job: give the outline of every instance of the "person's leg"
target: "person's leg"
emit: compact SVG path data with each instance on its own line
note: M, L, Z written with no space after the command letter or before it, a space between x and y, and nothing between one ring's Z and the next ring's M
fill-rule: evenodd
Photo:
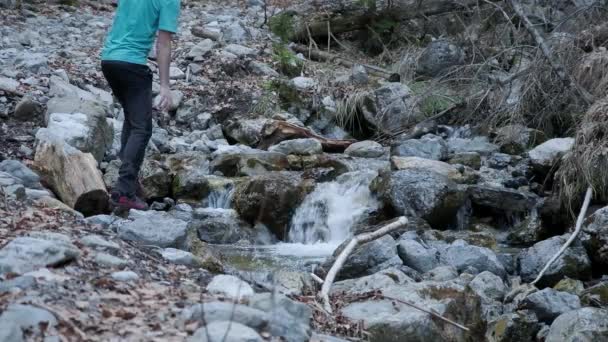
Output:
M123 151L130 134L130 126L129 122L126 118L129 116L125 103L125 90L127 86L122 78L122 76L124 66L120 63L102 61L102 71L114 95L118 100L123 109L124 118L121 133L121 146L118 154L118 158L122 160Z

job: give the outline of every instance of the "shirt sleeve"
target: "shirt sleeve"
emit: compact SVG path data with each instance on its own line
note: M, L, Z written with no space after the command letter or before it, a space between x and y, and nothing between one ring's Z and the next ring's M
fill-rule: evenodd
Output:
M159 19L159 30L171 32L176 33L178 29L178 20L180 13L180 0L162 0L161 5Z

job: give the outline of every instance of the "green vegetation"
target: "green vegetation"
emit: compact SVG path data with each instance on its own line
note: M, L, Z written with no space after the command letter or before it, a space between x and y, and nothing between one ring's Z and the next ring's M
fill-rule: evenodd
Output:
M447 90L441 87L434 87L427 82L423 81L421 82L416 82L410 85L410 88L415 96L419 98L419 106L423 114L428 117L446 110L456 103L460 101L459 97L454 95L450 95Z
M295 34L295 21L292 13L286 12L274 16L270 18L268 23L271 31L285 42L290 41Z
M288 47L282 44L273 44L273 59L278 65L280 71L284 74L289 77L295 77L299 75L302 69L303 65L303 61L296 56Z

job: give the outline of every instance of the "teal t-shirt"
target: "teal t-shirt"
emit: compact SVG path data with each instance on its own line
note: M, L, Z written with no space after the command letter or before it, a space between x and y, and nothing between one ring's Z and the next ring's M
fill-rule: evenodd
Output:
M117 9L112 27L107 37L101 58L103 60L114 60L146 65L148 55L153 44L158 30L168 31L173 33L177 32L178 20L180 9L180 0L119 0Z

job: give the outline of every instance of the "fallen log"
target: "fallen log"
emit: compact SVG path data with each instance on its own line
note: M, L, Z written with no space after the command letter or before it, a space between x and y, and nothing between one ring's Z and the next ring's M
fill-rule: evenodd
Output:
M347 147L356 142L356 140L347 140L331 139L320 136L308 129L284 121L280 121L273 121L265 125L262 130L262 137L257 147L261 149L267 149L271 146L277 144L281 141L302 138L312 138L317 140L322 144L324 152L334 152L339 153L343 152Z
M214 40L212 41L220 41L223 35L219 32L212 31L199 27L192 27L191 29L191 33L195 36L201 38Z
M427 17L483 5L487 2L476 0L464 0L460 1L446 0L378 0L372 1L350 0L319 0L317 1L307 1L275 16L270 19L271 28L284 39L292 41L305 41L311 38L328 36L330 32L335 34L354 31L366 28L374 18L381 17L401 21ZM489 0L494 2L499 0Z
M99 214L107 212L108 206L108 194L100 171L97 167L97 162L91 153L84 153L69 145L57 140L43 140L38 143L34 161L34 167L39 173L44 183L48 185L65 204L87 216Z

